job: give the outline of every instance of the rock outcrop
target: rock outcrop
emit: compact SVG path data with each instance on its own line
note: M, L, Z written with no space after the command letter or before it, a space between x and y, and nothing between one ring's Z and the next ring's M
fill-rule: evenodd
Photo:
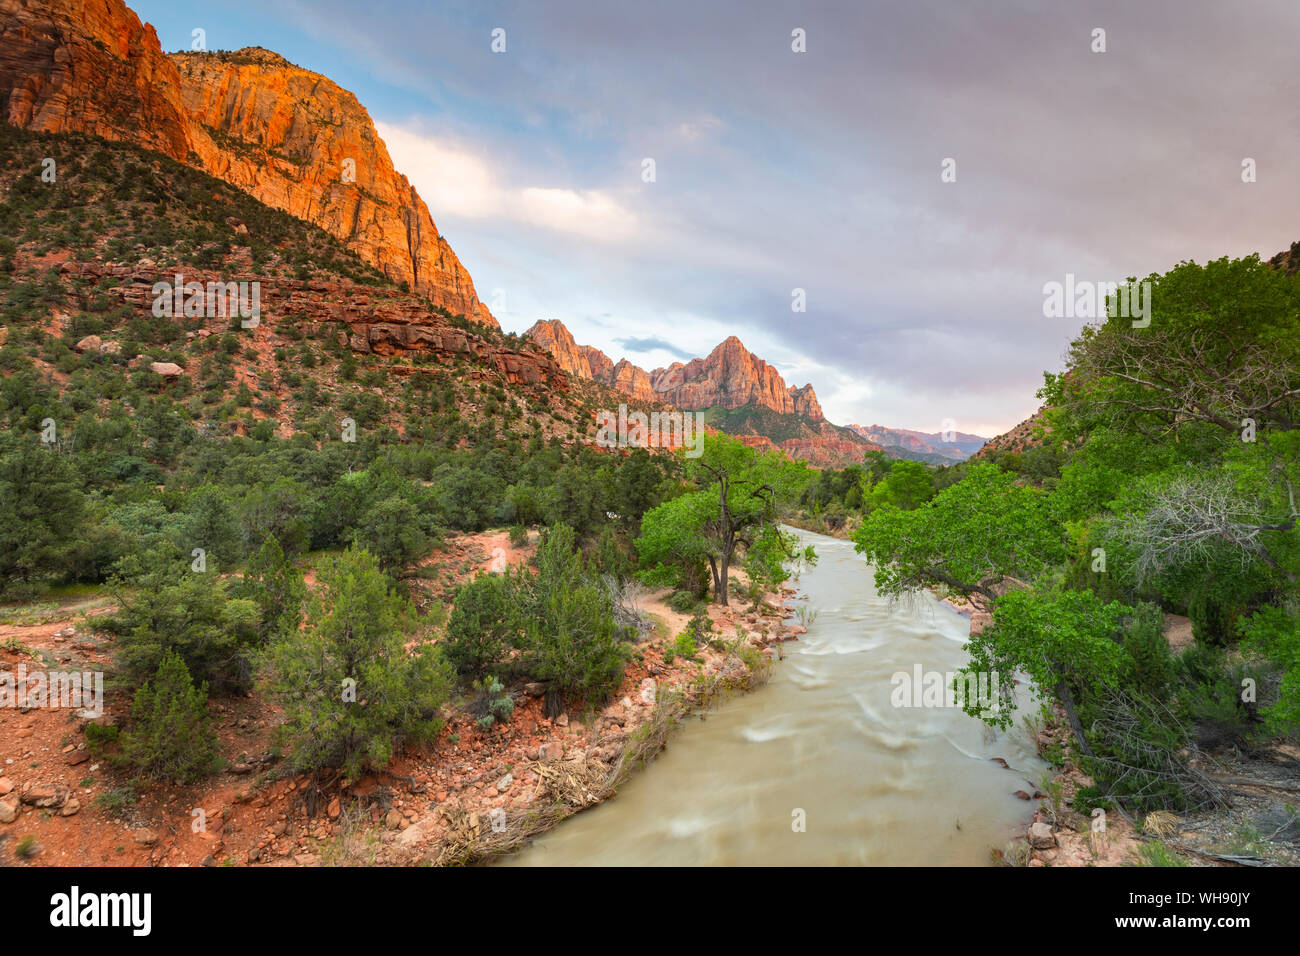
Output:
M623 359L616 364L597 348L577 344L569 330L558 320L537 321L524 335L550 352L558 365L570 375L596 381L627 395L631 401L662 404L686 410L725 409L729 414L715 424L755 448L778 449L818 467L838 467L861 462L864 452L882 448L848 429L827 422L812 386L788 387L777 370L747 350L737 336L728 337L707 356L647 372Z
M495 370L510 385L539 386L562 392L568 389L568 376L544 350L529 342L513 348L492 340L494 333L475 334L457 327L430 310L420 301L391 290L380 290L346 281L272 278L259 274L224 274L189 271L193 281L260 281L261 326L273 332L291 322L298 333L312 337L338 333L340 342L358 353L388 356L411 352L429 354L445 365L463 360ZM161 276L152 264L138 265L68 261L60 269L94 287L108 287L102 280L112 279L111 288L135 313L148 313L154 300L153 286ZM183 370L167 363L154 363L154 371L163 376L179 376ZM209 320L211 331L222 331L232 320L222 317ZM392 366L392 374L409 374L409 366Z
M805 415L815 422L823 419L822 411L810 384L798 389L788 387L776 369L747 350L737 336L729 336L706 357L693 359L686 364L675 363L667 369L657 369L650 373L651 385L664 402L687 409L718 407L729 409L755 405L783 414Z
M195 148L204 169L274 207L318 225L343 240L388 277L405 282L451 312L494 326L498 323L477 296L471 277L436 227L424 201L394 165L369 116L355 96L323 76L294 66L279 55L257 47L226 54L178 53L169 56L178 69L183 102L193 124Z
M365 260L396 281L404 281L448 311L496 327L496 321L477 296L472 279L435 226L428 209L408 180L397 171L369 116L353 95L322 76L294 66L282 57L258 47L226 53L163 54L155 31L119 0L0 0L0 115L11 124L43 132L83 132L152 149L225 180L274 207L322 227L351 246Z

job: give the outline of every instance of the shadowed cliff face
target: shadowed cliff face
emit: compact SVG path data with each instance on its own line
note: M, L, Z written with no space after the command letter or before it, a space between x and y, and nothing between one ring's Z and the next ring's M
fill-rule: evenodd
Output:
M156 34L119 0L0 0L0 109L6 122L43 132L85 132L154 149L225 180L272 206L320 226L348 244L364 259L395 280L403 280L450 312L496 327L496 321L477 296L472 279L435 226L428 209L407 179L397 172L369 116L353 95L324 77L296 67L274 53L254 47L231 54L184 53L164 56Z

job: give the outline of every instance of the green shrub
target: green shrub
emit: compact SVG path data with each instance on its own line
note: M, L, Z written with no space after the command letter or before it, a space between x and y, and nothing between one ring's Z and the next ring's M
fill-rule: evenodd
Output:
M680 590L674 592L669 598L667 603L671 609L679 613L693 613L702 603L691 591Z
M517 641L520 631L517 621L517 603L508 578L491 574L480 574L459 589L448 623L446 653L448 660L460 674L475 677L502 669L513 644Z
M413 653L407 651L405 629L411 609L393 590L374 557L364 550L350 549L320 568L317 589L312 597L305 631L279 638L271 647L273 688L286 713L281 736L293 747L288 764L301 772L331 766L342 768L347 779L355 781L366 767L384 768L399 747L431 740L444 727L440 712L449 698L454 673L436 646L421 642Z
M193 782L215 771L220 763L217 739L208 714L206 685L195 687L182 659L174 652L166 651L154 678L137 691L132 708L133 725L121 735L123 758L143 773L153 777L178 783Z
M514 702L505 690L504 685L494 677L487 677L474 683L474 689L479 693L470 711L478 715L476 723L482 729L488 729L495 723L507 723L514 711Z

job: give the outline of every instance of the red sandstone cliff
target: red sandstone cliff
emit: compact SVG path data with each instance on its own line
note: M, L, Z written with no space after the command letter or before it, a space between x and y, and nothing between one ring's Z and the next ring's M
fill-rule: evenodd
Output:
M144 146L222 178L267 204L318 225L349 244L361 257L393 279L402 280L451 312L494 326L498 323L477 296L471 277L438 232L427 208L407 179L396 171L369 115L353 95L320 75L296 67L275 54L255 47L229 54L201 53L163 54L155 31L119 0L0 0L0 116L16 126L47 132L84 132ZM345 182L344 160L356 177Z

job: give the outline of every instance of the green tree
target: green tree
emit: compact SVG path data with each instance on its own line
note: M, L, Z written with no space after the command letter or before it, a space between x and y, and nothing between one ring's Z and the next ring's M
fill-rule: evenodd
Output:
M872 513L854 535L856 549L875 567L875 584L880 593L894 595L924 587L943 586L966 595L977 593L991 601L997 597L999 584L1008 577L1028 583L1065 558L1064 530L1053 521L1043 491L1015 484L1015 478L990 464L972 465L965 479L943 490L925 505L909 512L888 505Z
M454 672L434 646L424 642L408 653L404 628L410 608L393 590L374 557L363 549L350 548L319 571L319 586L311 600L305 632L276 640L271 649L274 691L285 709L284 738L292 745L291 765L300 770L339 766L348 779L356 780L365 768L385 767L399 747L431 740L443 727L440 710L448 700Z
M1061 702L1077 741L1085 753L1092 753L1077 711L1076 695L1080 692L1096 692L1104 685L1116 683L1126 662L1125 650L1115 638L1122 620L1133 612L1119 602L1103 603L1090 592L1063 592L1052 596L1024 590L1010 592L996 602L992 623L970 639L968 674L999 675L999 687L1006 693L1012 675L1022 670L1042 692L1051 693ZM1005 730L1012 722L1012 707L1002 706L993 714L981 709L978 702L967 696L963 705L967 712Z
M251 687L252 671L251 651L257 644L260 616L258 605L249 599L232 598L214 563L201 572L174 550L162 544L143 555L129 555L120 562L119 573L110 584L120 608L115 614L99 619L99 627L119 637L118 666L130 685L137 686L156 672L168 651L182 658L190 674L220 693L240 693Z
M447 658L460 674L475 677L498 672L503 665L511 648L517 645L521 630L518 615L517 599L511 580L506 577L490 574L480 574L459 589L448 623Z
M795 501L813 475L806 465L792 461L779 452L760 452L738 440L721 434L709 434L701 457L687 460L687 470L697 489L647 512L642 521L642 539L636 544L643 563L689 562L703 556L712 574L715 603L728 604L729 569L738 549L752 547L764 530L775 525L783 508Z
M217 737L209 719L207 685L195 686L182 658L168 649L163 655L157 671L135 694L132 709L132 724L121 736L123 755L126 761L147 775L180 784L191 783L215 771L221 765Z
M869 508L874 510L887 504L906 510L914 509L930 499L935 494L931 470L919 461L897 460L891 463L888 474L880 482L873 486L866 500Z
M259 639L264 646L277 637L296 634L299 628L307 593L302 574L292 562L288 560L275 537L270 534L257 553L250 558L246 567L240 590L242 595L254 601L259 609Z
M39 578L65 572L72 566L79 541L85 505L74 463L54 450L38 446L34 440L15 444L0 454L0 593L14 590L17 584L27 585Z
M394 494L368 509L356 531L356 541L376 556L384 571L399 577L406 568L432 551L437 539L435 525L431 517L420 513L414 504L402 497Z
M546 711L549 717L557 715L568 701L579 697L592 704L602 703L621 681L626 654L610 599L587 575L572 527L562 524L550 528L537 549L537 575L521 574L513 579L524 630L524 667L535 680L548 682Z

